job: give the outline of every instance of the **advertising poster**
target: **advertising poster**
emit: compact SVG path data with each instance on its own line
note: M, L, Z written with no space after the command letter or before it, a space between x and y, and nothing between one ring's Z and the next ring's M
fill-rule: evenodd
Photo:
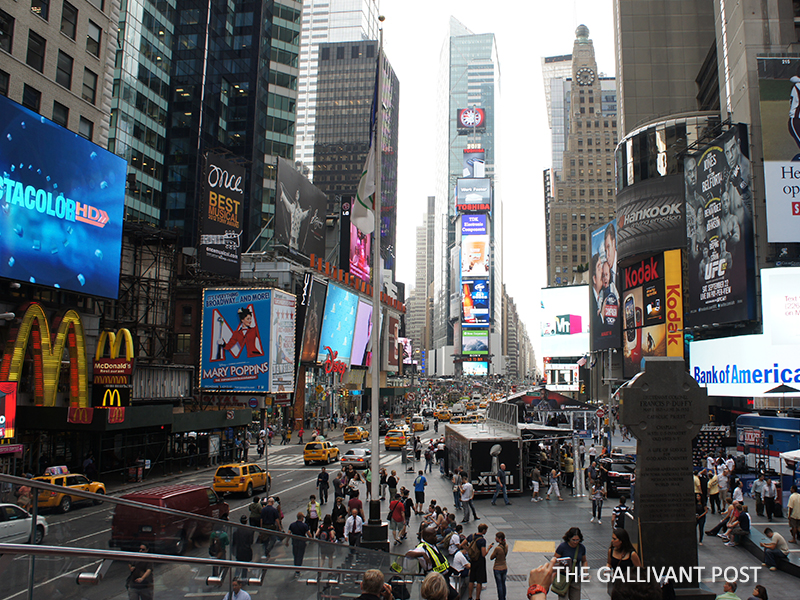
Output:
M462 236L483 235L489 233L488 224L488 216L484 214L475 214L473 215L461 215L461 232Z
M540 322L541 340L540 339L542 357L581 357L590 351L589 317L590 305L590 286L584 285L562 286L541 289L541 300L542 314Z
M549 363L545 365L545 376L547 389L554 391L566 391L575 392L579 391L580 387L579 366L576 364L567 364Z
M489 266L490 242L489 235L471 235L462 237L461 248L462 253L461 258L461 277L490 277Z
M239 278L240 270L241 236L243 231L244 195L246 172L245 167L235 163L217 154L207 153L206 160L204 191L204 199L202 208L200 241L198 251L201 269L223 275Z
M395 368L399 366L398 340L399 340L399 319L395 316L390 314L388 317L388 329L387 333L388 347L386 355L387 357L387 363L389 368Z
M274 289L272 299L270 361L270 393L293 392L295 388L295 334L296 312L296 296Z
M124 159L4 97L0 97L0 217L0 277L112 299L118 298L121 247L127 165Z
M398 341L402 344L403 352L402 361L404 365L409 365L413 364L413 353L412 340L409 338L405 338L401 337Z
M619 279L617 273L617 262L616 221L612 221L591 233L590 288L590 309L591 347L593 351L621 347L621 326L620 297L618 289Z
M800 58L758 58L759 91L767 217L767 241L771 243L785 243L800 242L800 162L800 111Z
M464 213L486 213L491 211L492 194L491 179L487 178L458 178L456 184L456 204L457 211Z
M277 243L285 246L290 254L304 256L325 256L325 224L327 208L327 196L311 183L287 160L279 157L276 196L275 235Z
M17 382L0 382L0 422L0 439L4 440L13 439L15 436L16 410L17 404Z
M466 329L462 331L462 354L469 355L488 355L489 351L489 329Z
M724 323L746 320L753 317L754 265L752 198L750 187L750 162L742 153L738 129L730 129L702 150L685 158L684 171L686 186L688 297L689 306L685 307L686 323L690 326L713 322Z
M327 284L319 280L311 278L308 289L304 290L305 313L302 340L300 347L300 360L304 363L315 363L317 358L319 345L319 339L324 311L327 288Z
M351 366L356 367L369 367L371 363L371 344L372 322L372 304L363 300L359 300L355 325L352 348L351 359Z
M485 131L486 127L486 116L484 108L474 107L457 109L457 129L460 134Z
M244 392L268 392L270 383L270 367L269 360L271 307L274 290L262 288L215 288L203 290L203 316L201 342L200 389L234 390Z
M490 314L489 310L490 304L489 283L488 279L462 280L462 327L487 327L490 323Z
M358 300L357 296L344 288L330 283L328 287L317 358L317 362L322 363L328 358L329 350L338 353L334 359L343 362L349 366L350 362Z
M364 235L354 224L350 223L349 256L349 272L364 281L369 282L370 280L371 235Z
M466 178L485 178L485 149L469 148L463 150L463 166L462 175Z
M477 362L462 362L462 369L464 376L478 376L483 377L488 376L488 362L482 361Z

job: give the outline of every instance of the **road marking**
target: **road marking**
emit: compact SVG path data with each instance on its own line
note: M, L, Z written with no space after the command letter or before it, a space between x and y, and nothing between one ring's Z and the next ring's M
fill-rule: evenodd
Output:
M90 570L100 564L102 561L95 561L88 564L58 575L47 580L34 585L34 588L36 588L47 585L63 577L66 577L75 573ZM27 586L25 589L3 599L6 600L11 600L9 599L28 593Z
M102 534L103 534L113 531L111 530L113 529L109 528L107 529L101 530L95 533L90 534L77 538L69 540L67 541L70 542L75 542Z

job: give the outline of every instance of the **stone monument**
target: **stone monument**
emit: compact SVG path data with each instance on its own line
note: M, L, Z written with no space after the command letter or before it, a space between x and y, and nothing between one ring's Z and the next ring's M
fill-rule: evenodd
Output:
M644 568L671 568L678 572L681 567L696 574L698 562L692 455L692 440L708 420L707 394L686 371L684 359L675 357L655 357L645 359L644 370L620 390L620 420L637 440L637 458L634 502L639 526L639 552ZM681 598L707 598L710 592L700 589L696 576L690 581L675 583L676 591Z

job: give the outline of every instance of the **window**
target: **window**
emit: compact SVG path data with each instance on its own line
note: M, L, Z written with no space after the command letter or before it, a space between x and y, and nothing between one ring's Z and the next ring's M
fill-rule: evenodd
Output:
M62 11L61 32L75 41L78 15L78 10L68 2L64 1Z
M351 47L351 58L354 59L358 59L360 55L360 47L357 45Z
M66 128L68 127L69 108L65 106L56 101L54 103L52 120L56 123Z
M81 116L80 118L79 129L78 133L83 137L91 141L93 134L93 123L87 119Z
M33 68L40 72L43 72L45 54L46 40L31 30L29 33L29 37L26 63Z
M101 11L105 10L104 9L104 0L88 0L88 2L97 8Z
M328 47L322 47L320 53L320 60L326 61L330 59L330 48Z
M12 48L13 34L15 19L4 11L0 10L0 49L4 50L11 54Z
M88 29L86 47L87 51L93 55L99 57L100 51L101 31L100 27L90 20L88 24Z
M376 55L374 53L375 51L375 46L369 45L366 48L366 57L368 58L372 58Z
M182 326L187 327L191 327L192 323L192 307L185 305L182 308Z
M177 338L176 353L191 353L191 334L177 334Z
M73 68L73 59L63 51L59 50L56 75L56 82L66 88L70 90Z
M25 83L23 92L22 105L36 112L39 112L41 100L41 92Z
M336 55L337 60L340 60L345 58L345 49L342 45L342 47L337 47L337 57Z
M10 78L9 74L4 71L0 70L0 95L7 96L10 83Z
M83 99L93 104L95 103L97 83L97 75L89 69L85 69L84 73L82 95Z
M32 0L31 5L31 11L46 20L48 19L49 15L49 0Z

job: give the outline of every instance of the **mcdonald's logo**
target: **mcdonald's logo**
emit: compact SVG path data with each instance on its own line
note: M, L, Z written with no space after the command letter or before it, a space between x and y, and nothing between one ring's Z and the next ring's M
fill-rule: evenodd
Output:
M68 417L67 422L75 424L91 424L93 419L93 408L83 407L70 407L68 411Z
M85 334L79 314L74 310L68 310L52 324L58 330L53 338L43 307L37 303L29 303L23 307L24 313L20 325L11 331L7 339L5 351L0 367L0 381L20 382L29 340L32 339L33 373L33 399L37 406L55 406L62 364L62 358L65 346L69 355L69 384L70 406L88 408L88 390Z
M102 401L102 407L111 407L115 406L120 407L122 406L119 390L114 388L105 390Z
M127 386L116 387L100 385L96 383L92 387L92 405L96 408L107 408L111 409L129 406L132 393L132 389Z
M134 347L132 335L127 328L121 328L116 333L104 330L100 336L95 356L96 361L102 359L105 352L106 339L109 343L109 357L112 359L118 359L122 343L125 342L125 360L131 363L134 359Z
M114 407L108 409L108 424L116 424L123 423L125 418L125 407Z

